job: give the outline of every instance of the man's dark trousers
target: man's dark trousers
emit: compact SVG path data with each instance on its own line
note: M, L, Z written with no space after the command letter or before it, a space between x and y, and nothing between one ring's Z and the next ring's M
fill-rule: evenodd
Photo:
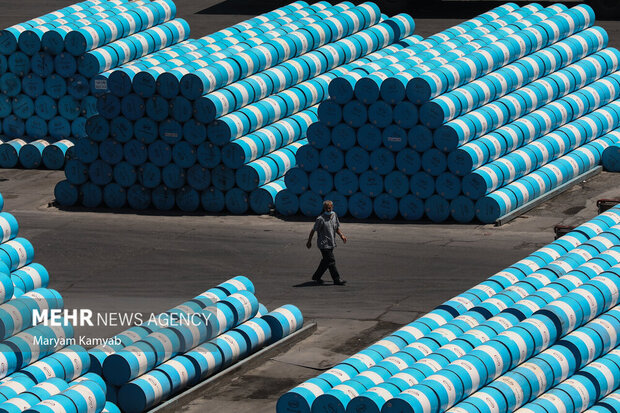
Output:
M322 256L322 260L321 260L317 269L312 278L314 280L320 280L325 271L329 269L331 277L334 281L338 281L341 278L336 267L335 258L333 253L333 249L320 249Z

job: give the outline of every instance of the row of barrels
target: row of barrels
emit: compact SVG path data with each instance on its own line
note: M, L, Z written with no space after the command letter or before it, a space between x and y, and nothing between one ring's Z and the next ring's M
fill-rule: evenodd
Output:
M618 291L620 287L620 208L616 206L591 220L419 318L326 371L283 394L277 404L277 412L295 411L304 412L334 411L415 412L427 411L474 412L486 411L507 412L518 410L532 412L590 411L611 412L617 401L620 361L617 345L620 334Z
M310 6L296 3L285 7L301 6L270 22L251 27L183 56L178 56L179 45L160 51L155 59L151 56L98 75L97 84L106 86L98 98L98 114L87 121L88 139L78 141L75 148L76 159L68 162L65 170L66 180L58 184L55 193L59 205L142 209L153 207L160 210L179 209L185 212L204 210L209 212L266 213L272 209L284 175L294 166L296 151L304 145L307 128L318 119L316 105L327 97L330 81L356 68L419 42L421 37L411 35L415 26L412 18L403 14L387 19L373 2L356 6L347 2L333 6L323 1ZM201 96L191 96L182 85L185 79L219 66L230 68L233 61L232 77L224 80L224 71L216 75L226 84ZM235 44L220 51L215 49Z
M608 35L602 28L594 26L594 13L587 5L570 8L555 4L547 8L534 4L520 8L510 3L493 10L494 15L480 16L413 45L408 53L399 52L333 80L329 87L329 99L319 105L317 122L308 128L308 145L298 149L296 166L285 177L286 188L275 196L275 209L285 215L303 214L311 217L320 213L322 200L331 198L338 213L364 219L372 216L386 220L395 219L468 222L490 223L570 182L601 164L605 148L618 144L619 117L617 112L619 51L607 47Z
M288 304L269 312L256 298L253 284L246 276L236 276L171 309L140 325L129 328L110 339L111 345L102 345L89 350L91 365L90 372L102 375L108 387L108 400L117 403L125 413L143 412L242 360L264 347L277 342L303 327L303 317L298 307Z
M34 248L27 239L19 237L19 225L15 216L8 212L0 212L0 330L2 368L0 372L0 412L71 412L78 413L97 412L120 413L120 409L114 404L106 401L106 385L102 377L90 372L90 358L85 348L76 344L73 326L61 318L60 322L50 323L49 319L41 321L34 317L38 314L46 318L53 312L62 311L65 304L61 295L55 290L48 288L50 277L45 267L34 262ZM4 205L0 201L0 211Z
M189 36L189 26L184 19L175 19L176 7L170 0L137 1L117 0L110 1L90 0L74 4L28 21L17 24L0 31L0 132L12 147L17 147L32 143L36 147L64 140L74 143L79 139L86 137L86 120L97 113L96 100L90 88L95 76L113 67L187 40ZM19 166L26 168L44 167L52 169L62 169L65 162L37 165L29 160L16 162L14 155L0 164L1 169Z
M254 284L246 276L236 276L165 312L154 315L142 324L131 327L109 339L106 343L88 350L77 344L72 323L62 318L58 324L36 319L36 314L51 314L64 309L65 304L61 295L48 287L50 276L43 266L34 262L34 247L24 238L18 237L19 226L14 216L7 212L0 212L0 342L2 365L0 384L0 411L59 412L143 412L242 360L266 346L276 343L303 327L303 317L298 307L288 304L269 312L256 298Z

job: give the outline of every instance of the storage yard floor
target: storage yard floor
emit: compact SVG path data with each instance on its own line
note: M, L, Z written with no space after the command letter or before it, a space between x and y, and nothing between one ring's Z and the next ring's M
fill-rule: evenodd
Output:
M221 385L206 398L199 399L187 406L186 411L198 411L272 412L279 395L357 351L553 240L554 224L575 225L596 216L596 199L620 197L620 175L603 173L577 186L502 227L475 225L355 222L343 217L342 230L349 238L349 244L337 247L336 254L339 269L349 284L345 287L311 286L308 282L319 260L317 249L307 250L305 244L312 222L305 219L284 219L268 216L211 216L145 213L74 210L59 210L51 205L54 185L65 177L61 171L0 170L0 191L5 199L5 210L14 214L20 223L20 235L29 239L35 247L37 261L47 266L51 276L50 287L62 292L66 308L88 308L96 312L161 312L196 295L233 275L245 274L255 283L258 297L269 309L288 303L298 305L307 321L317 321L318 329L314 335L264 365ZM176 0L180 15L189 21L194 38L228 26L251 16L195 14L221 1ZM1 27L5 27L72 3L64 0L37 1L24 0L2 5ZM416 20L416 34L429 35L457 23L461 20ZM122 327L94 328L80 327L76 334L104 338L120 331ZM620 22L601 22L611 37L610 46L620 47ZM227 0L224 5L228 10L243 10L235 4L249 6L256 2Z

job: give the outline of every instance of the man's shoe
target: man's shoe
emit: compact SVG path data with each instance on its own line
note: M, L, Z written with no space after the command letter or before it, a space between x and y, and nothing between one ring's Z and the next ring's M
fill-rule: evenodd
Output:
M314 279L313 277L313 281L318 285L323 285L324 283L325 282L321 279Z
M347 281L339 279L341 280L336 280L334 281L334 285L346 285L346 282Z

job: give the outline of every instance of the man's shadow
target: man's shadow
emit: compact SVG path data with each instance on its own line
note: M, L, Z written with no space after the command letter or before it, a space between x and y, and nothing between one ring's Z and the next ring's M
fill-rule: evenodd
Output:
M327 283L317 284L316 282L312 281L308 281L298 284L292 286L295 288L315 287L322 287L329 286L333 286L333 283L329 282Z

